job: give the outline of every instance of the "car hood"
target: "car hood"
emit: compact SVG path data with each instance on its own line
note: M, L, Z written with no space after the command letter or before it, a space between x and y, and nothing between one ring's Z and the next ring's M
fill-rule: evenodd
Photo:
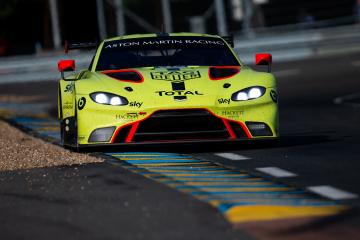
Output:
M231 77L218 80L212 80L209 75L210 66L194 66L184 67L156 67L138 68L130 69L140 73L144 80L140 82L131 82L119 80L109 76L101 72L89 72L86 78L78 81L76 88L77 93L87 95L93 92L107 92L119 95L127 98L132 107L162 109L172 108L179 106L183 108L199 108L223 104L230 100L233 93L245 88L253 86L262 86L268 88L275 86L275 81L272 74L256 72L246 66L242 66L239 73Z

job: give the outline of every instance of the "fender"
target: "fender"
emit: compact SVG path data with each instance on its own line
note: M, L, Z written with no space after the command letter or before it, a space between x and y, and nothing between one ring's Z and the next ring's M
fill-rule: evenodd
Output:
M59 98L58 96L59 105L59 107L61 103L61 108L59 108L59 110L58 115L60 120L71 117L75 116L76 103L76 101L75 81L65 81L61 80L59 84Z

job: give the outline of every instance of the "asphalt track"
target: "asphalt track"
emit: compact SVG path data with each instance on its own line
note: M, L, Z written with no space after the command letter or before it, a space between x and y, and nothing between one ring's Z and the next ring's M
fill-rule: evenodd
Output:
M73 167L62 167L0 173L0 238L5 239L49 239L147 239L294 239L360 239L359 195L360 189L359 135L360 109L357 105L358 99L351 99L351 105L334 100L359 93L360 55L355 54L278 64L274 63L274 70L278 76L280 99L280 113L281 139L278 146L269 146L256 144L212 144L138 148L126 149L116 156L120 161L113 158L104 163ZM160 165L137 166L145 160L152 160L155 165L164 157L169 158L164 152L170 153L171 158L180 158L190 161L192 171L196 164L215 168L219 171L226 171L236 175L248 174L258 182L263 181L289 191L302 191L297 193L307 200L324 203L341 208L345 206L347 210L341 214L314 219L314 211L290 219L279 219L270 214L270 221L255 222L249 221L234 221L222 212L217 202L200 199L186 189L199 183L178 178L194 177L189 172L173 172L176 166ZM41 94L55 102L56 82L0 85L0 93L27 95ZM266 207L255 215L260 216L272 210ZM283 200L286 195L276 195L275 200ZM159 180L159 174L172 179ZM237 181L232 184L244 187L242 182ZM246 214L242 212L234 215L242 217ZM205 186L201 186L203 191L210 191ZM250 201L261 201L250 196ZM314 190L324 195L313 194ZM300 212L291 210L292 215ZM176 177L176 182L168 182ZM181 180L184 185L176 185ZM208 174L202 168L202 174Z

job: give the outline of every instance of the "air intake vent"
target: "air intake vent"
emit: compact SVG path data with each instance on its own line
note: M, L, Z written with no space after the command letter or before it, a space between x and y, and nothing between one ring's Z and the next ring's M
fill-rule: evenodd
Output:
M143 77L138 71L134 70L110 70L108 71L103 71L102 73L107 75L115 79L122 81L138 83L143 82Z
M215 67L210 67L209 72L209 78L212 80L219 80L226 79L232 77L240 72L240 67L236 66L217 66Z

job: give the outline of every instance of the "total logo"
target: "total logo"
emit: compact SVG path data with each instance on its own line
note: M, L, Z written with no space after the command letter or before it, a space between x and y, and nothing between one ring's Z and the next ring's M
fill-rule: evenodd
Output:
M135 107L140 108L143 104L143 102L132 101L134 102L130 102L129 105L131 107Z
M219 104L230 104L231 100L229 99L222 98L218 99Z
M160 96L179 96L196 95L205 95L201 93L200 93L197 91L189 91L182 90L178 91L158 91L154 92L156 93Z

